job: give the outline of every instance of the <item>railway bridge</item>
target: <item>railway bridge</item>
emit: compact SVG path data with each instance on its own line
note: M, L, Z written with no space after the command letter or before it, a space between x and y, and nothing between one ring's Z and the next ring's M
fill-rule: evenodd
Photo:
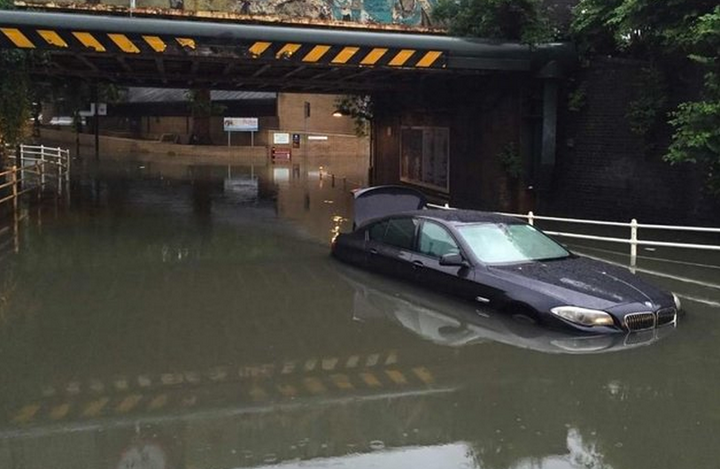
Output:
M76 77L128 86L372 95L374 102L372 165L373 183L414 183L457 205L500 206L519 197L497 189L506 178L497 155L511 147L521 161L528 181L541 189L554 167L558 81L573 61L573 47L564 43L532 45L453 37L431 29L409 31L390 28L351 27L331 22L291 24L228 21L217 15L207 18L170 15L162 10L132 16L132 10L75 10L66 8L60 11L13 10L0 12L0 47L43 52L43 60L35 61L31 73L38 77Z

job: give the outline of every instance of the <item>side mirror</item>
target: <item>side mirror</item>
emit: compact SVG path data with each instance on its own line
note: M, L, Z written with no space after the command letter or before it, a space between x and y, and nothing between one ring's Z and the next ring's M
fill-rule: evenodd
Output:
M440 265L445 266L469 266L468 262L463 258L461 254L457 253L450 253L442 256L439 261Z

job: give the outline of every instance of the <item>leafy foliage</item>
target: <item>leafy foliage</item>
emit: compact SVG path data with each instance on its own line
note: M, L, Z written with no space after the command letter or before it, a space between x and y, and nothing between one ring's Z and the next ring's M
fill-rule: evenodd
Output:
M29 57L26 52L18 50L0 50L0 93L0 149L6 144L14 145L19 142L24 135L25 125L30 116L30 82L27 70ZM0 0L0 9L9 9L13 8L12 0Z
M641 83L641 89L638 94L637 98L628 103L627 117L630 124L630 130L637 135L645 136L657 124L659 119L664 113L668 100L665 80L663 74L658 70L654 68L644 68Z
M349 116L354 119L356 136L367 136L369 133L369 124L373 117L373 102L371 97L366 95L346 95L336 101L335 105L338 112L344 115Z
M628 117L634 132L644 134L654 125L665 119L674 129L673 139L663 159L672 163L696 163L707 169L707 185L710 192L720 197L720 86L718 78L720 74L720 7L715 0L581 0L576 7L572 28L573 35L586 58L596 55L624 55L652 61L656 67L644 77L643 90L628 106ZM667 77L657 72L662 69L674 72L692 63L705 71L704 85L699 99L683 103L668 115L664 112L668 94L666 87Z
M522 177L523 173L523 161L515 142L509 142L498 155L499 160L503 169L509 178L514 179L518 179Z
M542 13L540 0L439 0L433 12L433 18L439 22L447 24L450 33L456 35L502 40L513 40L533 44L544 42L552 38L553 34L549 21Z

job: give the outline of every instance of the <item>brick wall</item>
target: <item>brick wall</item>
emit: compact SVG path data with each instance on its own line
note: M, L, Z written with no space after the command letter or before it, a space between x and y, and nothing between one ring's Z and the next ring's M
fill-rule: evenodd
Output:
M695 165L672 166L662 160L671 132L670 127L661 128L647 139L630 132L626 106L635 99L641 91L642 68L647 64L641 62L616 59L605 59L580 72L577 81L586 83L585 104L579 112L568 111L565 100L560 103L557 167L553 187L543 211L571 216L626 221L634 217L643 222L655 222L681 224L720 224L720 204L702 196L702 175Z
M279 129L290 131L305 131L325 133L351 134L355 133L353 120L348 116L336 117L332 115L336 110L336 101L342 96L334 95L306 94L291 93L279 93L278 98ZM309 107L309 116L306 117L306 102Z

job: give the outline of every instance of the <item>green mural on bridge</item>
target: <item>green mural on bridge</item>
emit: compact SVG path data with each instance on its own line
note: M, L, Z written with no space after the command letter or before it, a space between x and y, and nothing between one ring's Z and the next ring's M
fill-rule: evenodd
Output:
M264 18L276 21L290 20L294 21L333 22L338 21L359 23L369 25L394 25L415 28L432 26L431 12L438 0L135 0L133 9L151 11L162 14L164 9L176 13L211 12L237 14L240 18L249 17L260 20ZM45 7L76 8L80 10L94 9L103 10L107 8L116 9L130 8L131 0L87 0L81 3L75 0L57 0L50 4L46 1L38 0L26 0L23 5L41 5Z

